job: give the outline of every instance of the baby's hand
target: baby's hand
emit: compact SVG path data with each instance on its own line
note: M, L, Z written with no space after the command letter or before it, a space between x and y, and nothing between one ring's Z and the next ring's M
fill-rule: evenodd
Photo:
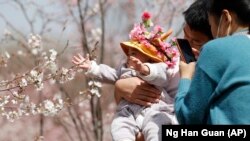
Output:
M149 68L148 67L148 66L143 63L138 59L132 56L130 56L129 59L131 66L130 64L131 68L132 68L137 71L144 75L148 75L150 72Z
M74 56L72 60L72 63L80 67L81 68L86 70L90 68L91 64L91 62L89 58L89 54L87 54L87 56L85 58L79 54L75 56Z

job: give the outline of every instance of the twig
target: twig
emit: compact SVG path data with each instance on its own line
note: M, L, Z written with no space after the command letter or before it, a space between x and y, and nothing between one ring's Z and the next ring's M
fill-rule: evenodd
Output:
M57 119L59 123L60 124L61 124L66 133L70 139L72 141L74 141L73 137L71 135L69 130L66 125L64 125L62 121L58 118Z
M89 48L87 42L87 38L85 29L84 20L83 14L81 8L81 0L78 0L77 4L80 20L80 25L81 23L80 27L81 26L82 33L81 31L82 35L82 40L83 50L85 53L89 53Z
M30 19L27 12L25 7L24 7L23 3L19 2L21 1L15 0L14 0L20 7L22 12L23 12L25 18L30 26L31 30L31 33L34 33L34 27L32 19L31 21Z
M74 123L78 136L80 140L81 141L83 140L81 136L81 133L79 127L78 127L76 119L75 119L71 110L69 106L68 108L68 111L73 123Z
M69 43L69 40L67 40L67 42L65 46L61 52L57 54L57 57L60 57L65 51L68 47Z
M15 27L14 26L14 25L9 22L6 18L7 17L3 16L0 12L0 17L4 20L7 25L10 26L11 30L12 29L18 34L25 40L26 39L24 35L23 35L21 31L20 31Z
M101 43L100 58L100 63L103 63L104 57L104 52L105 38L105 21L104 17L105 19L104 7L103 9L104 3L101 1L103 0L99 0L100 11L101 17L100 16L101 20L101 32L102 30L101 35Z
M40 132L39 133L41 138L43 136L44 122L44 118L43 114L40 114ZM39 100L41 104L42 98L42 91L38 92L40 93L39 96Z
M78 136L81 137L80 133L81 133L79 128L77 124L77 121L78 119L79 124L80 123L81 128L85 134L86 138L87 141L90 141L90 138L85 128L84 129L84 125L81 120L79 116L76 114L77 116L76 115L77 119L76 121L75 117L74 117L72 112L69 107L68 109L71 119L73 122L77 131L79 134ZM58 85L61 92L62 92L67 96L65 97L69 97L69 95L65 89L57 82L57 86ZM73 109L75 112L76 113L76 110L74 106L73 105Z

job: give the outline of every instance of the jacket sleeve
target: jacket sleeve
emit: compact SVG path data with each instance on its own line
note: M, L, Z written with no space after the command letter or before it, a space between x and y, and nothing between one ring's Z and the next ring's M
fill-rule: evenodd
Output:
M175 110L177 118L180 124L204 124L205 121L207 121L206 118L209 103L208 102L211 96L215 89L212 80L197 64L195 72L192 80L186 79L182 79L180 80L178 90L175 101Z
M166 86L168 80L167 73L167 68L166 64L162 63L156 63L152 64L148 63L144 63L149 67L150 73L151 74L144 76L146 75L143 75L138 72L137 71L137 75L145 81L146 81L151 84L157 86L162 87Z
M118 73L120 72L115 69L107 65L103 64L98 65L95 61L91 61L91 66L87 72L85 72L85 75L89 76L87 77L92 77L98 79L98 80L103 82L108 83L114 84L118 79L119 78Z

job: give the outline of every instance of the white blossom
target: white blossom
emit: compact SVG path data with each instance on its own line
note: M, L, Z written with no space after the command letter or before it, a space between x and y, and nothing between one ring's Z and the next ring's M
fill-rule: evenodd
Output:
M29 103L30 101L30 100L29 96L25 96L24 101L25 103Z
M49 71L50 70L52 74L55 74L58 68L56 63L54 62L49 61L48 66Z
M102 32L100 28L95 28L97 29L93 29L92 28L91 33L93 36L91 36L95 39L93 40L99 41L102 34Z
M0 97L0 107L1 107L7 104L8 103L9 103L10 96L9 95L7 96L2 97L4 98Z
M55 61L56 59L57 53L54 49L50 49L49 52L51 53L49 58L51 61Z
M31 77L37 77L38 73L36 70L31 70L30 75L31 73Z
M101 96L99 92L98 88L93 88L89 90L91 91L89 92L93 95L97 95L95 96L100 97Z
M19 116L17 112L15 111L11 111L7 113L6 112L4 116L6 116L7 120L11 121L9 122L14 122L15 120L19 118Z
M33 49L31 50L32 54L37 55L38 55L39 50L35 48L36 49Z
M97 87L101 88L102 86L101 82L97 81L94 81L94 85Z
M37 83L36 85L37 89L35 90L40 91L44 88L44 84L42 83Z
M13 99L11 100L12 104L17 104L18 103L17 100Z
M23 51L22 50L18 50L17 53L19 55L23 55Z
M32 103L30 103L30 112L34 115L36 115L38 113L36 109L37 109L36 104Z
M39 35L35 35L31 34L28 40L28 45L32 48L39 48L41 44L41 37Z
M57 111L61 110L63 108L64 104L63 100L62 99L58 99L56 105Z
M10 36L12 34L8 29L4 29L4 36Z
M75 75L75 72L71 69L62 68L61 70L61 74L59 80L60 83L65 83L66 81L73 80Z
M88 86L92 86L94 82L93 81L89 81L88 84Z
M5 55L8 60L10 58L10 54L6 51L5 50Z
M35 35L31 34L28 40L28 45L31 49L32 54L37 55L38 55L38 53L42 50L41 41L41 37L39 35Z
M45 100L44 103L44 108L48 110L50 110L54 108L54 103L49 100Z
M27 82L26 79L22 78L19 84L20 87L22 88L27 86Z
M53 98L53 100L57 100L62 98L60 97L62 97L60 93L56 93Z
M69 70L63 67L62 70L62 75L66 75L67 74Z
M56 80L52 79L50 79L49 82L49 84L55 84L56 82Z
M40 90L42 90L43 86L43 82L42 84L43 78L43 73L40 73L35 70L31 70L30 75L27 79L29 82L34 83L37 88L38 92Z
M43 100L43 104L44 108L43 106L44 110L41 112L46 116L52 116L56 115L58 111L62 109L63 105L63 103L61 99L60 101L59 99L58 104L54 104L53 102L49 100L45 100L44 102Z
M100 9L98 4L95 4L93 10L94 13L97 13L99 10Z

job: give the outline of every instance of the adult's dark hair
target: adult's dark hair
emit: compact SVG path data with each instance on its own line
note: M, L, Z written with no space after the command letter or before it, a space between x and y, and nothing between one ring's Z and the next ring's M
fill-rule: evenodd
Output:
M248 25L249 29L249 34L250 32L250 0L208 0L209 2L209 13L217 17L218 19L221 15L223 10L226 9L233 12L237 15L238 19L237 20L238 23L244 25Z
M208 19L208 10L209 6L207 1L210 1L208 0L196 0L187 10L183 12L184 17L186 22L191 29L197 31L201 32L208 36L211 40L213 38L210 27Z

